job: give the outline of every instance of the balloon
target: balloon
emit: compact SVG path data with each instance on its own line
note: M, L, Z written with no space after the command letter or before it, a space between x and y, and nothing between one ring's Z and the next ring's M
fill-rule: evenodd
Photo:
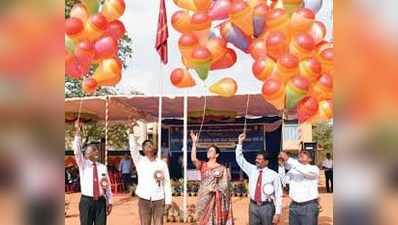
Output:
M315 21L310 29L309 33L312 37L313 38L316 45L317 45L323 40L326 35L326 29L325 25L321 22L319 21Z
M224 40L226 40L232 44L236 47L245 52L248 52L248 50L250 43L250 39L237 27L227 20L226 22L223 22L220 26L220 32Z
M175 4L181 8L188 10L194 11L198 10L197 9L195 5L194 0L173 0Z
M107 36L111 36L116 41L122 38L126 31L124 24L119 20L114 20L108 24L108 27L105 33Z
M215 63L217 61L223 57L226 53L227 51L226 42L221 38L219 38L215 37L217 38L212 38L206 43L206 47L210 52L212 56L212 59L211 64Z
M324 50L318 55L318 59L322 65L322 73L327 73L331 74L333 69L333 60L334 56L333 52L333 48L328 48Z
M97 14L92 16L91 16L86 24L86 27L87 39L91 41L94 41L104 34L108 26L108 23L105 17L100 13Z
M249 37L253 35L253 24L252 20L253 16L253 12L252 8L249 7L246 2L239 0L232 4L230 15L230 21L242 31L245 35L249 36Z
M98 12L100 5L99 0L81 0L82 3L87 9L90 14L96 14Z
M313 86L311 91L310 94L319 100L330 99L332 98L333 82L333 78L328 74L323 74L319 79L315 85Z
M185 63L187 67L190 68L192 67L189 62L191 61L192 51L199 46L199 43L195 35L194 35L190 33L186 34L183 34L179 39L178 43L179 49L183 58L184 65Z
M65 36L64 43L67 51L69 54L73 54L75 50L75 42L70 38L66 35Z
M89 41L85 40L77 44L75 51L75 56L80 60L86 63L91 64L91 62L94 58L95 57L95 53L93 44Z
M197 73L198 75L202 80L206 80L208 76L208 72L210 68L211 58L212 57L210 52L207 48L203 47L198 47L192 51L192 64L193 68Z
M311 9L314 13L316 13L321 9L322 5L322 0L304 0L304 7L307 8Z
M208 40L209 36L209 32L211 25L211 20L207 13L205 12L197 12L192 15L191 23L192 25L193 34L198 38L199 42L202 46L206 46L205 45Z
M181 33L188 33L192 32L191 20L191 16L187 11L179 10L181 11L176 11L172 16L171 22L174 29Z
M249 51L254 60L260 59L262 58L266 58L267 56L266 42L264 39L260 38L254 40L249 47Z
M286 95L286 108L289 110L293 109L301 99L303 99L308 92L310 84L308 80L304 77L299 75L296 75L288 82L285 89Z
M124 0L105 0L101 11L103 14L107 19L110 22L120 18L123 14L125 10L125 4Z
M282 0L283 4L283 8L287 11L288 14L290 15L295 11L302 7L303 5L303 0Z
M324 50L328 48L333 48L333 43L331 42L327 42L329 41L322 40L321 42L316 45L316 53L319 54Z
M97 87L97 83L95 79L91 78L87 78L83 80L82 84L82 88L84 92L84 93L88 94L92 94L96 91Z
M260 3L254 8L253 15L253 27L254 37L259 37L265 30L266 25L265 20L267 14L269 10L269 8L267 4L265 3Z
M252 69L253 73L258 80L264 81L271 75L274 70L275 66L275 62L273 59L269 58L262 58L257 60L256 60L252 66Z
M333 118L333 105L332 100L324 100L319 102L319 118L322 120L331 120L329 119Z
M218 1L214 1L212 6L209 12L209 17L213 20L220 20L227 19L229 15L231 8L232 5L231 0L216 0Z
M314 57L310 57L303 60L299 63L299 66L300 74L305 77L312 83L316 82L320 76L321 72L321 65L319 61L315 58Z
M297 57L289 53L285 53L278 59L275 71L276 74L280 75L283 80L286 81L296 74L298 73L298 69L299 61Z
M109 58L115 55L117 51L117 43L112 37L108 36L104 36L95 42L94 46L95 54L95 58L98 59L102 59Z
M305 8L301 8L294 12L293 14L290 21L289 27L292 34L295 34L301 32L305 32L309 30L314 23L315 15L310 9Z
M289 16L286 11L286 10L278 8L273 8L275 9L272 9L267 13L266 22L267 31L280 31L282 32L286 35L288 35L289 21Z
M192 87L196 85L195 80L193 79L191 74L186 69L180 68L176 68L178 69L173 70L171 74L170 79L173 85L179 88L183 88Z
M254 9L257 5L265 3L266 4L267 4L267 0L248 0L246 1L249 6Z
M65 58L65 75L75 79L79 79L84 75L88 73L90 65L83 62L84 61L79 61L77 57L73 55L69 54L67 54Z
M306 33L298 33L292 40L289 46L289 51L293 54L297 56L300 60L304 58L309 57L312 55L313 51L315 48L315 44L314 40L310 34Z
M262 88L262 95L265 100L271 104L277 109L280 110L284 108L284 101L285 97L284 90L284 84L282 80L278 77L270 77L265 80L263 85Z
M271 32L265 37L266 39L266 43L267 55L275 60L276 60L283 54L288 51L288 40L285 34L279 31L273 31L275 32Z
M198 11L205 11L209 10L212 4L212 0L194 0L194 2L195 6Z
M297 114L299 122L300 123L302 123L309 120L311 118L315 116L318 111L318 103L317 99L311 96L306 96L298 103L297 108Z
M94 73L93 77L96 81L99 87L100 86L113 86L117 84L120 81L121 77L121 64L117 59L113 58L108 58L110 59L105 59L101 61L98 67Z
M230 48L227 48L227 51L223 57L211 64L211 70L224 69L229 68L235 64L237 59L237 58L236 54L234 50Z
M81 4L77 4L71 9L70 13L70 17L78 18L82 20L83 23L85 23L89 17L89 14L85 5Z
M65 20L65 33L72 39L78 41L83 38L84 29L84 25L81 19L77 18L69 18Z
M225 97L231 97L235 95L237 91L237 84L235 80L231 78L227 77L225 78L224 78L211 85L209 89L212 93Z

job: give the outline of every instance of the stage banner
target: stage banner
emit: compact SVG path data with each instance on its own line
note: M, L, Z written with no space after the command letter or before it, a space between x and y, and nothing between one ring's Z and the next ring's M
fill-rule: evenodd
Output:
M210 145L214 144L222 150L220 151L234 151L237 143L239 134L243 132L243 125L230 124L232 125L224 124L226 125L204 125L201 130L200 135L198 146L198 152L208 151L206 150ZM265 149L265 141L264 124L247 124L247 137L244 144L244 151L257 151ZM170 126L170 148L172 152L181 152L182 147L183 133L183 128L180 126ZM188 131L193 130L194 132L198 132L200 128L198 125L189 126ZM192 143L188 135L188 151L190 151Z

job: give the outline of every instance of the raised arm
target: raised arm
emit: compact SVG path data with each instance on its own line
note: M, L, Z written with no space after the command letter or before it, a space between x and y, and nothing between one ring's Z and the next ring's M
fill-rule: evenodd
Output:
M139 151L136 139L133 133L133 129L136 124L136 122L134 119L133 121L129 123L129 128L127 133L128 133L129 144L129 148L131 156L135 165L136 166L137 166L142 157L139 153Z
M198 135L196 134L191 130L190 134L192 142L191 157L192 162L198 170L200 168L201 164L201 162L197 159L196 155L197 149L196 144L198 139Z
M249 172L256 168L253 164L249 163L244 157L242 149L242 145L244 140L246 137L246 136L244 133L239 135L239 137L238 144L236 148L236 160L241 169L248 175L251 173Z
M74 154L76 162L79 167L82 167L84 164L84 157L82 152L81 134L81 126L78 120L76 120L75 125L75 127L76 131L74 140L73 145Z
M302 164L297 160L290 157L284 152L281 152L279 156L279 157L283 159L288 168L294 169L304 175L304 177L308 178L309 179L317 179L319 176L319 168L315 166L306 166Z

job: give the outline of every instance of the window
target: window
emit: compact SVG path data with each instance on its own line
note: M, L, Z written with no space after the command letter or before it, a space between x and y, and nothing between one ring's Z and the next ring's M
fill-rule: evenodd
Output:
M294 123L292 124L284 124L283 131L283 140L288 141L297 141L299 136L298 135L298 131L299 125Z

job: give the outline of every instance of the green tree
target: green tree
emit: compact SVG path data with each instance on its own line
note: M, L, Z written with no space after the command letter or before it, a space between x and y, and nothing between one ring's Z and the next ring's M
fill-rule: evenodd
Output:
M333 150L333 124L328 122L320 122L313 125L313 130L312 132L314 141L318 143L319 146L325 150L325 152L332 152Z

